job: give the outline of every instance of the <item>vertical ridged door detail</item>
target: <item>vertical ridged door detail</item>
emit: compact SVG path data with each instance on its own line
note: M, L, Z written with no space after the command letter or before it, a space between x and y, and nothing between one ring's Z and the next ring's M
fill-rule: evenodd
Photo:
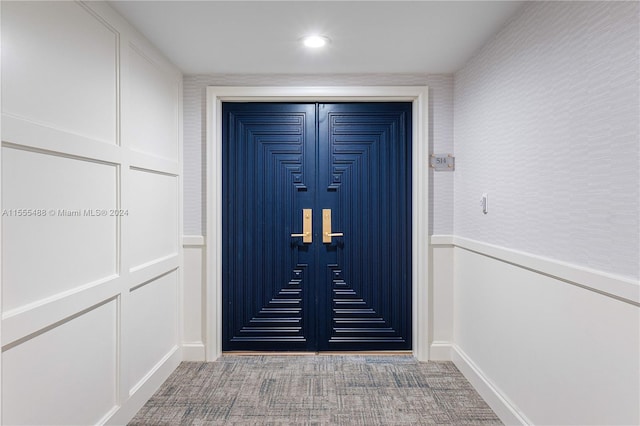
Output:
M411 103L278 104L269 103L223 103L223 350L411 350ZM312 209L313 240L306 243L299 236L303 229L303 209ZM323 209L330 217L331 239L323 238Z
M308 250L299 239L292 238L291 234L302 230L302 211L309 196L308 186L315 181L313 169L309 175L308 167L313 168L315 129L315 107L307 105L278 106L237 104L225 104L224 109L223 183L224 187L223 242L223 299L224 303L223 350L308 350L309 327L305 320L306 284L308 280Z
M323 189L318 197L333 210L333 228L344 233L344 238L336 238L333 244L325 247L323 258L328 277L323 284L330 292L331 320L319 331L324 350L391 349L411 349L411 185L410 150L411 104L322 105L319 110L319 133L321 141L327 141L324 145L320 144L321 157L326 156L328 161L320 164L320 178Z

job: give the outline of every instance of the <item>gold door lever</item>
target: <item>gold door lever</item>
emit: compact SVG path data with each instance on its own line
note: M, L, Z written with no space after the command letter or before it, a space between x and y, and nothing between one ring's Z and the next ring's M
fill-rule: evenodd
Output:
M332 237L341 237L345 235L341 232L332 232L331 217L331 209L323 209L322 221L323 225L323 243L332 243Z
M303 243L312 243L312 209L303 209L303 233L295 233L291 234L291 237L303 237Z

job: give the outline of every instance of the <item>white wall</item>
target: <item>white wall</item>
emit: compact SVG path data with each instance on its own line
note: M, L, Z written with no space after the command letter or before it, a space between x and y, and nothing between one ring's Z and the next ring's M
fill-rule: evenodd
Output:
M509 423L521 422L539 425L628 425L640 423L640 310L636 304L585 289L579 282L548 275L552 267L532 268L526 263L505 261L506 253L494 257L495 252L488 250L480 254L477 245L461 243L454 250L455 277L454 294L455 317L454 324L454 360L478 388L493 387L493 395L484 396L489 400L504 398L505 404L495 404L494 409Z
M639 153L640 79L638 2L531 2L455 76L454 127L456 166L454 181L454 235L443 249L453 253L453 358L506 422L543 424L640 424L640 302ZM483 191L489 193L489 214L483 215L478 202ZM435 237L435 242L444 243L445 237Z
M104 2L2 2L2 321L2 424L69 424L124 423L130 419L180 361L181 309L181 115L182 75Z
M205 322L206 306L206 293L205 289L206 269L205 269L207 253L204 236L188 236L183 238L184 256L183 295L183 350L183 360L188 361L202 361L206 360L205 347L207 326Z

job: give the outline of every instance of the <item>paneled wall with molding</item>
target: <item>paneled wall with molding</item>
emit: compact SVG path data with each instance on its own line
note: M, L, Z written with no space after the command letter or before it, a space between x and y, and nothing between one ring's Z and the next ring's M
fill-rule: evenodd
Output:
M67 424L126 423L181 360L182 154L182 74L104 2L2 2L2 307L2 424Z

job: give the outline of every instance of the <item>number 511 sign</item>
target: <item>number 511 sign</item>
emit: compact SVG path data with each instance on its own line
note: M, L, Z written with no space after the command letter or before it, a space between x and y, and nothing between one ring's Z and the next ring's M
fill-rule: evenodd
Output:
M455 157L451 154L432 154L430 157L430 167L437 171L453 171L455 167Z

